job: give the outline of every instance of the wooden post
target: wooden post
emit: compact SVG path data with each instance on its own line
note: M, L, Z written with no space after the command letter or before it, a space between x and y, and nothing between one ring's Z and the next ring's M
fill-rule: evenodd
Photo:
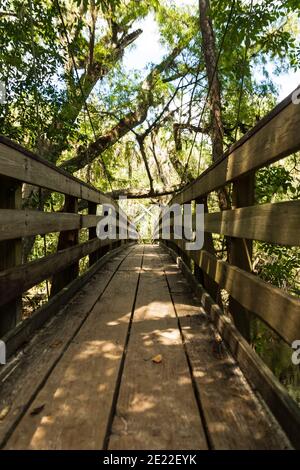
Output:
M89 266L91 267L101 256L101 249L94 252L89 255ZM88 203L88 214L91 215L96 215L97 213L97 203L89 202ZM96 226L94 227L90 227L89 230L89 240L91 240L97 237L97 231Z
M241 207L251 206L254 202L255 174L254 173L244 176L233 183L232 208L235 209ZM229 260L231 264L249 272L252 270L252 240L248 240L232 237L230 244L230 255ZM237 301L230 297L229 302L229 310L233 317L236 327L249 343L251 339L250 330L250 317L251 313L246 309L240 305Z
M22 205L22 184L18 181L8 177L0 176L0 207L3 209L21 209ZM14 328L21 319L22 309L22 298L19 297L0 308L0 337L2 337L10 330ZM13 239L15 240L3 241L0 242L0 270L16 266L22 264L22 239Z
M79 272L79 260L73 264L62 271L54 275L52 281L51 296L56 294L78 276ZM60 232L57 250L58 251L77 245L79 240L79 231L77 229ZM78 199L72 196L65 195L64 212L74 213L78 213Z
M181 255L184 262L189 268L190 269L191 269L192 263L191 264L191 259L185 250ZM184 224L183 222L182 229L182 241L184 249L185 249L185 245L187 241L184 237ZM182 212L182 221L184 221L184 206L185 205L181 206ZM189 243L191 241L189 240L188 240Z
M215 301L215 302L219 303L219 289L218 284L205 273L199 266L195 266L195 274L197 278L202 284L203 286ZM212 233L204 232L204 242L203 249L210 253L215 255L215 251L212 237ZM204 205L204 213L207 213L208 211L207 197L203 198L195 199L195 203L202 204Z

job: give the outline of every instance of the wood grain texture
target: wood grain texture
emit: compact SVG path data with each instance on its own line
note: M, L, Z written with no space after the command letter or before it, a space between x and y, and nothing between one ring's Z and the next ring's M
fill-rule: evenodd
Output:
M206 251L202 250L199 252L190 251L189 254L196 263L213 279L235 299L243 306L260 317L264 321L273 329L290 345L294 340L298 339L300 328L300 300L296 297L289 295L282 290L262 280L256 275L249 273L218 259ZM176 242L177 246L182 246L177 239Z
M284 387L237 330L232 322L223 312L201 285L197 281L191 272L178 255L171 249L167 248L173 258L182 271L196 295L199 299L205 311L212 319L218 330L226 342L230 350L253 389L257 390L289 438L292 444L296 449L300 449L300 409Z
M58 272L78 260L86 256L96 250L105 245L109 245L110 240L101 241L98 238L61 251L38 260L22 265L5 270L0 272L0 306L19 295L45 279L49 278L54 273Z
M55 368L43 388L39 393L7 443L6 448L11 449L86 449L97 450L102 448L110 413L121 360L133 304L139 273L134 271L122 271L115 274L102 296L93 308L87 319ZM39 414L32 416L30 412L46 404ZM136 251L140 253L140 262L142 255L142 249L137 246Z
M234 237L257 240L278 244L296 246L300 246L300 201L290 201L278 203L258 205L242 208L214 213L205 214L204 219L205 226L205 231Z
M233 450L241 449L254 450L288 449L290 445L276 421L272 419L266 409L251 389L238 365L224 345L219 347L215 341L216 331L206 313L192 296L183 293L172 295L182 330L196 385L200 397L210 436L214 449Z
M135 309L116 412L109 443L109 449L207 449L207 443L195 397L177 322L167 286L162 269L162 264L153 247L145 247L143 270L141 276ZM151 360L156 356L161 356L161 362L155 363Z
M0 241L40 234L40 235L53 232L60 232L64 230L70 230L93 227L103 218L101 216L85 215L66 213L59 212L55 213L36 211L26 209L22 210L4 209L0 209L0 218L1 222L0 227Z
M122 253L118 252L110 262L106 256L106 264L98 268L98 272L94 272L90 282L80 289L68 304L57 307L55 316L35 335L31 335L31 341L23 347L22 351L5 366L1 368L0 383L0 410L7 408L8 412L4 419L0 420L0 447L2 448L34 398L37 392L45 382L50 372L63 353L66 347L89 314L94 305L106 288L119 265L130 252L130 249L124 249Z
M0 141L0 166L2 175L11 177L23 182L54 191L63 193L68 195L100 204L112 204L117 208L117 204L109 197L77 179L65 172L61 171L56 167L48 162L28 152L20 147L16 148L10 146Z

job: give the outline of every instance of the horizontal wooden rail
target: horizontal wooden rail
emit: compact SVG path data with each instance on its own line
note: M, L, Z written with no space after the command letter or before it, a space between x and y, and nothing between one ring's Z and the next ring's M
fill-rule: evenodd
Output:
M56 253L28 263L24 265L17 266L0 272L0 305L3 305L42 281L49 278L55 273L59 272L72 264L76 261L92 253L101 247L108 246L112 240L106 240L102 241L97 238L84 243L59 251Z
M100 204L112 204L116 206L116 202L111 198L76 178L53 165L47 161L30 152L18 145L1 136L0 137L0 173L5 176L19 180L19 181L71 196Z
M281 384L254 350L241 335L237 330L232 321L215 302L196 279L189 268L178 254L168 247L172 256L175 260L189 282L196 295L200 300L205 310L210 316L238 362L242 370L254 389L259 390L260 394L282 426L296 449L300 448L299 432L300 428L300 409L289 394L285 387Z
M58 232L66 230L70 230L94 227L102 218L103 216L85 215L57 212L44 212L25 209L26 210L0 209L0 218L1 222L0 229L0 240L7 240L15 238L25 237L35 235L40 235L53 232Z
M185 252L207 275L217 283L219 287L224 289L244 307L257 315L282 337L289 345L298 338L300 330L300 300L286 293L280 289L262 280L257 276L218 259L213 255L204 250L196 251ZM172 241L184 252L182 239Z
M22 322L22 294L42 281L51 278L51 298L68 289L80 275L79 260L89 255L88 266L93 266L108 252L122 245L125 237L125 243L134 238L134 233L126 216L115 200L28 150L0 135L0 280L0 337L14 331ZM64 202L62 212L46 212L35 210L23 209L22 188L23 183L41 188L46 195L56 192L64 194ZM29 263L22 264L22 239L48 233L59 233L56 253ZM97 235L97 224L110 213L111 208L115 211L118 222L115 239L98 240ZM82 244L78 243L80 229L88 229L88 241ZM80 214L79 206L88 210L88 215ZM98 206L101 206L101 217L99 213Z
M265 204L214 213L207 213L204 217L204 228L206 232L217 233L223 235L234 237L257 240L277 244L295 246L300 246L300 201L290 201L271 204ZM195 231L195 218L192 225Z
M274 110L259 124L235 146L218 162L206 170L202 175L176 195L172 200L172 203L178 203L182 204L201 197L250 172L276 161L297 151L300 150L300 106L293 104L291 94L287 99Z

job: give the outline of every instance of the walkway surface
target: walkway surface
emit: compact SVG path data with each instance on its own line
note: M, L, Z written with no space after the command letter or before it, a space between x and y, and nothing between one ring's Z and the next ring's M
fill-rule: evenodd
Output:
M18 356L10 372L2 379L0 433L0 441L5 449L158 449L280 449L289 447L289 443L275 420L258 396L253 392L236 363L226 349L219 348L214 327L172 259L164 249L154 245L128 247L107 263L61 312L39 332Z

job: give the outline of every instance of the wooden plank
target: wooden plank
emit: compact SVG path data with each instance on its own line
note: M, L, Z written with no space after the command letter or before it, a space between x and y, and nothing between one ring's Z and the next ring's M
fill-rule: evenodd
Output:
M171 203L184 203L193 200L219 188L241 176L249 172L281 159L299 150L300 148L300 135L299 131L300 123L300 107L293 104L290 97L289 102L278 114L272 114L270 119L265 119L263 127L258 127L247 139L243 139L242 144L235 146L229 154L225 154L224 158L210 168L173 198Z
M37 395L6 445L6 449L65 449L100 450L103 445L114 396L123 349L125 343L138 280L139 272L117 272L112 279L101 298L95 305L88 317L49 377L43 388ZM45 405L39 414L31 415L34 410ZM142 255L142 250L139 246L136 250Z
M70 230L93 227L103 218L101 216L85 215L57 212L52 213L25 209L24 210L0 209L0 218L1 222L0 229L0 240L9 240L14 238L25 237L38 234L40 235L53 232L60 232L64 230Z
M168 450L175 449L207 449L207 443L194 393L187 363L174 311L163 272L157 269L158 257L153 247L145 246L145 266L143 265L133 320L117 406L108 448L121 450L158 449ZM154 364L151 359L158 355L162 355L162 363ZM154 271L147 271L153 262Z
M78 277L79 271L79 260L77 260L72 263L65 267L65 268L54 273L51 284L51 296L56 295L60 291L72 281ZM57 247L57 252L60 252L64 250L78 245L79 239L79 231L75 229L76 230L66 230L62 231L59 235ZM77 213L78 211L78 199L71 196L65 195L65 201L63 210L66 212Z
M277 203L258 205L214 213L205 214L205 231L229 236L263 241L276 244L295 246L300 246L300 201L289 201ZM193 224L195 228L195 220Z
M172 249L167 248L190 283L205 310L212 318L217 328L228 345L233 355L236 359L241 369L250 383L260 394L278 421L296 449L300 449L300 409L284 387L260 358L237 330L234 325L228 317L224 315L221 309L210 296L196 280L188 268Z
M275 419L271 417L269 413L251 389L236 362L223 344L216 343L217 331L213 326L209 317L196 299L189 295L182 293L172 295L173 300L180 323L193 373L194 380L200 397L206 422L213 448L217 450L274 450L291 448L291 446ZM216 348L222 348L220 352Z
M12 358L5 367L1 368L0 383L1 394L0 403L0 413L7 409L7 413L0 421L0 449L4 446L20 420L34 399L37 393L45 383L50 373L60 359L65 350L81 327L97 301L106 289L119 266L126 257L132 248L122 250L118 249L105 257L90 269L90 276L85 278L90 281L83 287L83 282L79 287L78 280L74 281L77 285L76 294L68 304L61 303L56 305L56 315L35 336L31 336L31 341L23 347L22 353ZM107 269L107 262L110 258L110 270ZM61 292L57 297L62 296Z
M40 158L36 155L17 145L1 137L0 140L0 166L2 175L14 178L20 181L61 193L100 204L113 204L117 209L117 205L113 199L67 173L53 165L49 162Z
M101 249L100 249L95 252L90 254L89 257L89 266L92 266L101 256ZM97 213L97 204L89 202L88 207L89 217L95 217ZM97 237L97 234L96 225L94 226L90 226L89 231L89 240L91 240Z
M1 176L0 177L0 208L20 209L22 203L22 186L17 180ZM4 270L22 264L22 240L17 234L13 235L11 240L0 241L0 270ZM2 307L0 309L0 338L17 325L21 318L22 310L22 299L16 295L14 299L10 299L2 303Z
M230 264L238 267L248 272L252 272L252 255L253 243L251 239L242 239L234 237L231 237L229 244L229 260ZM233 183L232 194L232 208L234 209L247 206L251 206L254 202L255 178L255 173L250 173L237 180ZM250 324L251 313L240 304L240 303L230 295L229 300L229 310L233 317L235 325L245 339L249 342L251 341ZM222 303L220 307L224 307Z
M13 268L8 269L0 272L0 305L2 305L44 280L50 278L53 273L58 272L78 260L90 254L104 245L109 245L109 241L100 241L99 239L95 239L61 251L38 260Z
M54 296L45 304L33 312L31 316L25 319L17 325L14 329L10 331L2 338L6 345L6 353L8 358L21 346L29 340L37 329L41 328L46 321L52 316L56 314L58 310L67 304L81 287L89 281L99 268L100 269L105 263L105 270L112 272L114 272L116 268L116 264L120 263L124 259L124 254L120 252L119 259L116 255L120 249L116 248L104 255L89 269L73 281L64 289ZM114 257L111 262L107 261L113 256ZM123 247L124 249L128 247Z
M230 265L223 261L219 260L208 252L203 250L199 252L189 251L190 255L195 262L213 279L235 299L242 305L250 311L256 314L281 336L289 345L298 338L300 327L300 300L286 293L282 290L272 285L261 280L258 276L248 273L237 267Z

